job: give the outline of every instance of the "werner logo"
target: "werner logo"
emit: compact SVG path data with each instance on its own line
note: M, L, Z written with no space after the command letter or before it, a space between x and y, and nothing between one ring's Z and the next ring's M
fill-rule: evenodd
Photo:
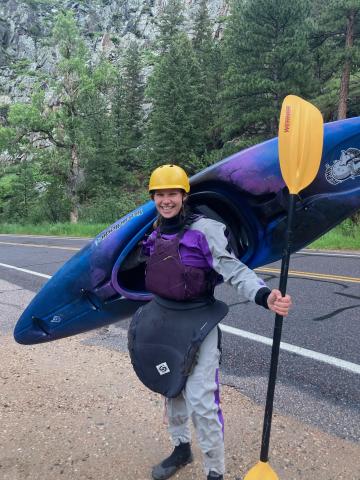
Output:
M159 374L162 375L169 373L170 373L170 370L166 362L164 362L156 366L156 370L157 369Z
M285 114L285 118L284 133L288 133L290 131L291 113L291 108L290 106L286 106Z

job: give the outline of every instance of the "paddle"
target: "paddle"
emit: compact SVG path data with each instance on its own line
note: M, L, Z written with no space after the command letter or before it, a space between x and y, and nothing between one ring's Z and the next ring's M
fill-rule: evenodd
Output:
M279 159L282 176L289 190L288 218L285 239L285 247L282 259L279 287L282 296L286 295L286 290L292 241L292 227L296 195L313 181L319 169L322 154L323 136L323 120L320 112L311 104L296 96L290 95L283 100L280 118L279 129ZM276 314L275 321L269 378L264 418L260 459L258 463L249 470L244 480L278 480L278 476L268 463L269 446L274 396L281 336L283 317Z

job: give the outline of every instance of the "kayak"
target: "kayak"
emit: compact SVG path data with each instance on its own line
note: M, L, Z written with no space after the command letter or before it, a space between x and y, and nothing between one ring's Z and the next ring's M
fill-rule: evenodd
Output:
M154 202L149 201L123 217L98 235L60 268L54 276L43 286L22 314L15 327L14 337L17 342L23 344L33 344L50 341L80 333L128 318L142 305L152 298L151 292L146 291L144 279L145 273L144 264L123 272L121 265L132 251L152 230L156 214ZM278 154L278 139L274 138L237 153L199 172L190 179L191 191L189 202L196 211L206 216L223 222L227 228L229 242L236 257L252 269L278 260L282 258L287 220L288 190L281 176ZM320 168L314 181L297 198L291 251L295 252L309 244L355 212L360 208L360 117L324 124L324 145Z

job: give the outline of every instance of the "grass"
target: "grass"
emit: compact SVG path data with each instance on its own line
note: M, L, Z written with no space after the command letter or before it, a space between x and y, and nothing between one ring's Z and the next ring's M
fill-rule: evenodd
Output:
M84 224L80 223L76 224L66 223L57 223L53 224L47 223L37 225L23 224L24 225L4 223L0 225L0 233L7 234L20 234L43 235L65 236L84 237L94 237L108 226L108 224Z
M33 225L10 224L4 223L0 225L0 233L15 234L49 235L60 236L94 237L108 226L108 224L93 224L77 223L79 224L64 223ZM348 219L341 224L308 246L308 248L315 249L352 250L360 250L360 223L356 224Z
M360 250L360 223L356 224L347 219L341 224L330 231L321 237L311 244L308 248L317 249L349 250Z

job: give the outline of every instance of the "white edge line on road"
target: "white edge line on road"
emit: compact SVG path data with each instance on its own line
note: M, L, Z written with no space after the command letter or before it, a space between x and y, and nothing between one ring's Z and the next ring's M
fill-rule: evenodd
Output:
M339 257L344 258L348 257L353 258L360 258L360 254L355 254L357 253L352 254L348 253L344 253L338 252L340 253L330 252L328 253L324 251L320 252L310 252L308 251L300 250L298 251L293 253L293 255L299 254L304 255L320 256L333 257Z
M0 266L11 269L27 273L37 276L49 279L52 277L49 275L37 272L22 268L13 266L11 265L0 263Z
M283 342L281 342L280 347L282 350L319 361L340 368L350 371L350 372L360 374L360 365L359 365L324 354ZM266 337L246 331L226 325L220 323L220 327L222 331L238 336L271 346L273 342L271 338ZM6 264L0 263L0 266L7 268L12 269L37 276L49 279L51 276L37 272Z
M73 247L67 247L55 245L48 245L36 244L24 243L6 242L0 241L0 245L4 245L21 246L37 248L42 248L57 249L73 251L79 251L80 249L81 248Z
M331 356L283 342L281 342L280 347L282 350L319 361L325 363L350 371L350 372L360 374L360 365L333 357ZM220 328L225 332L271 346L273 339L239 329L226 325L220 324Z

